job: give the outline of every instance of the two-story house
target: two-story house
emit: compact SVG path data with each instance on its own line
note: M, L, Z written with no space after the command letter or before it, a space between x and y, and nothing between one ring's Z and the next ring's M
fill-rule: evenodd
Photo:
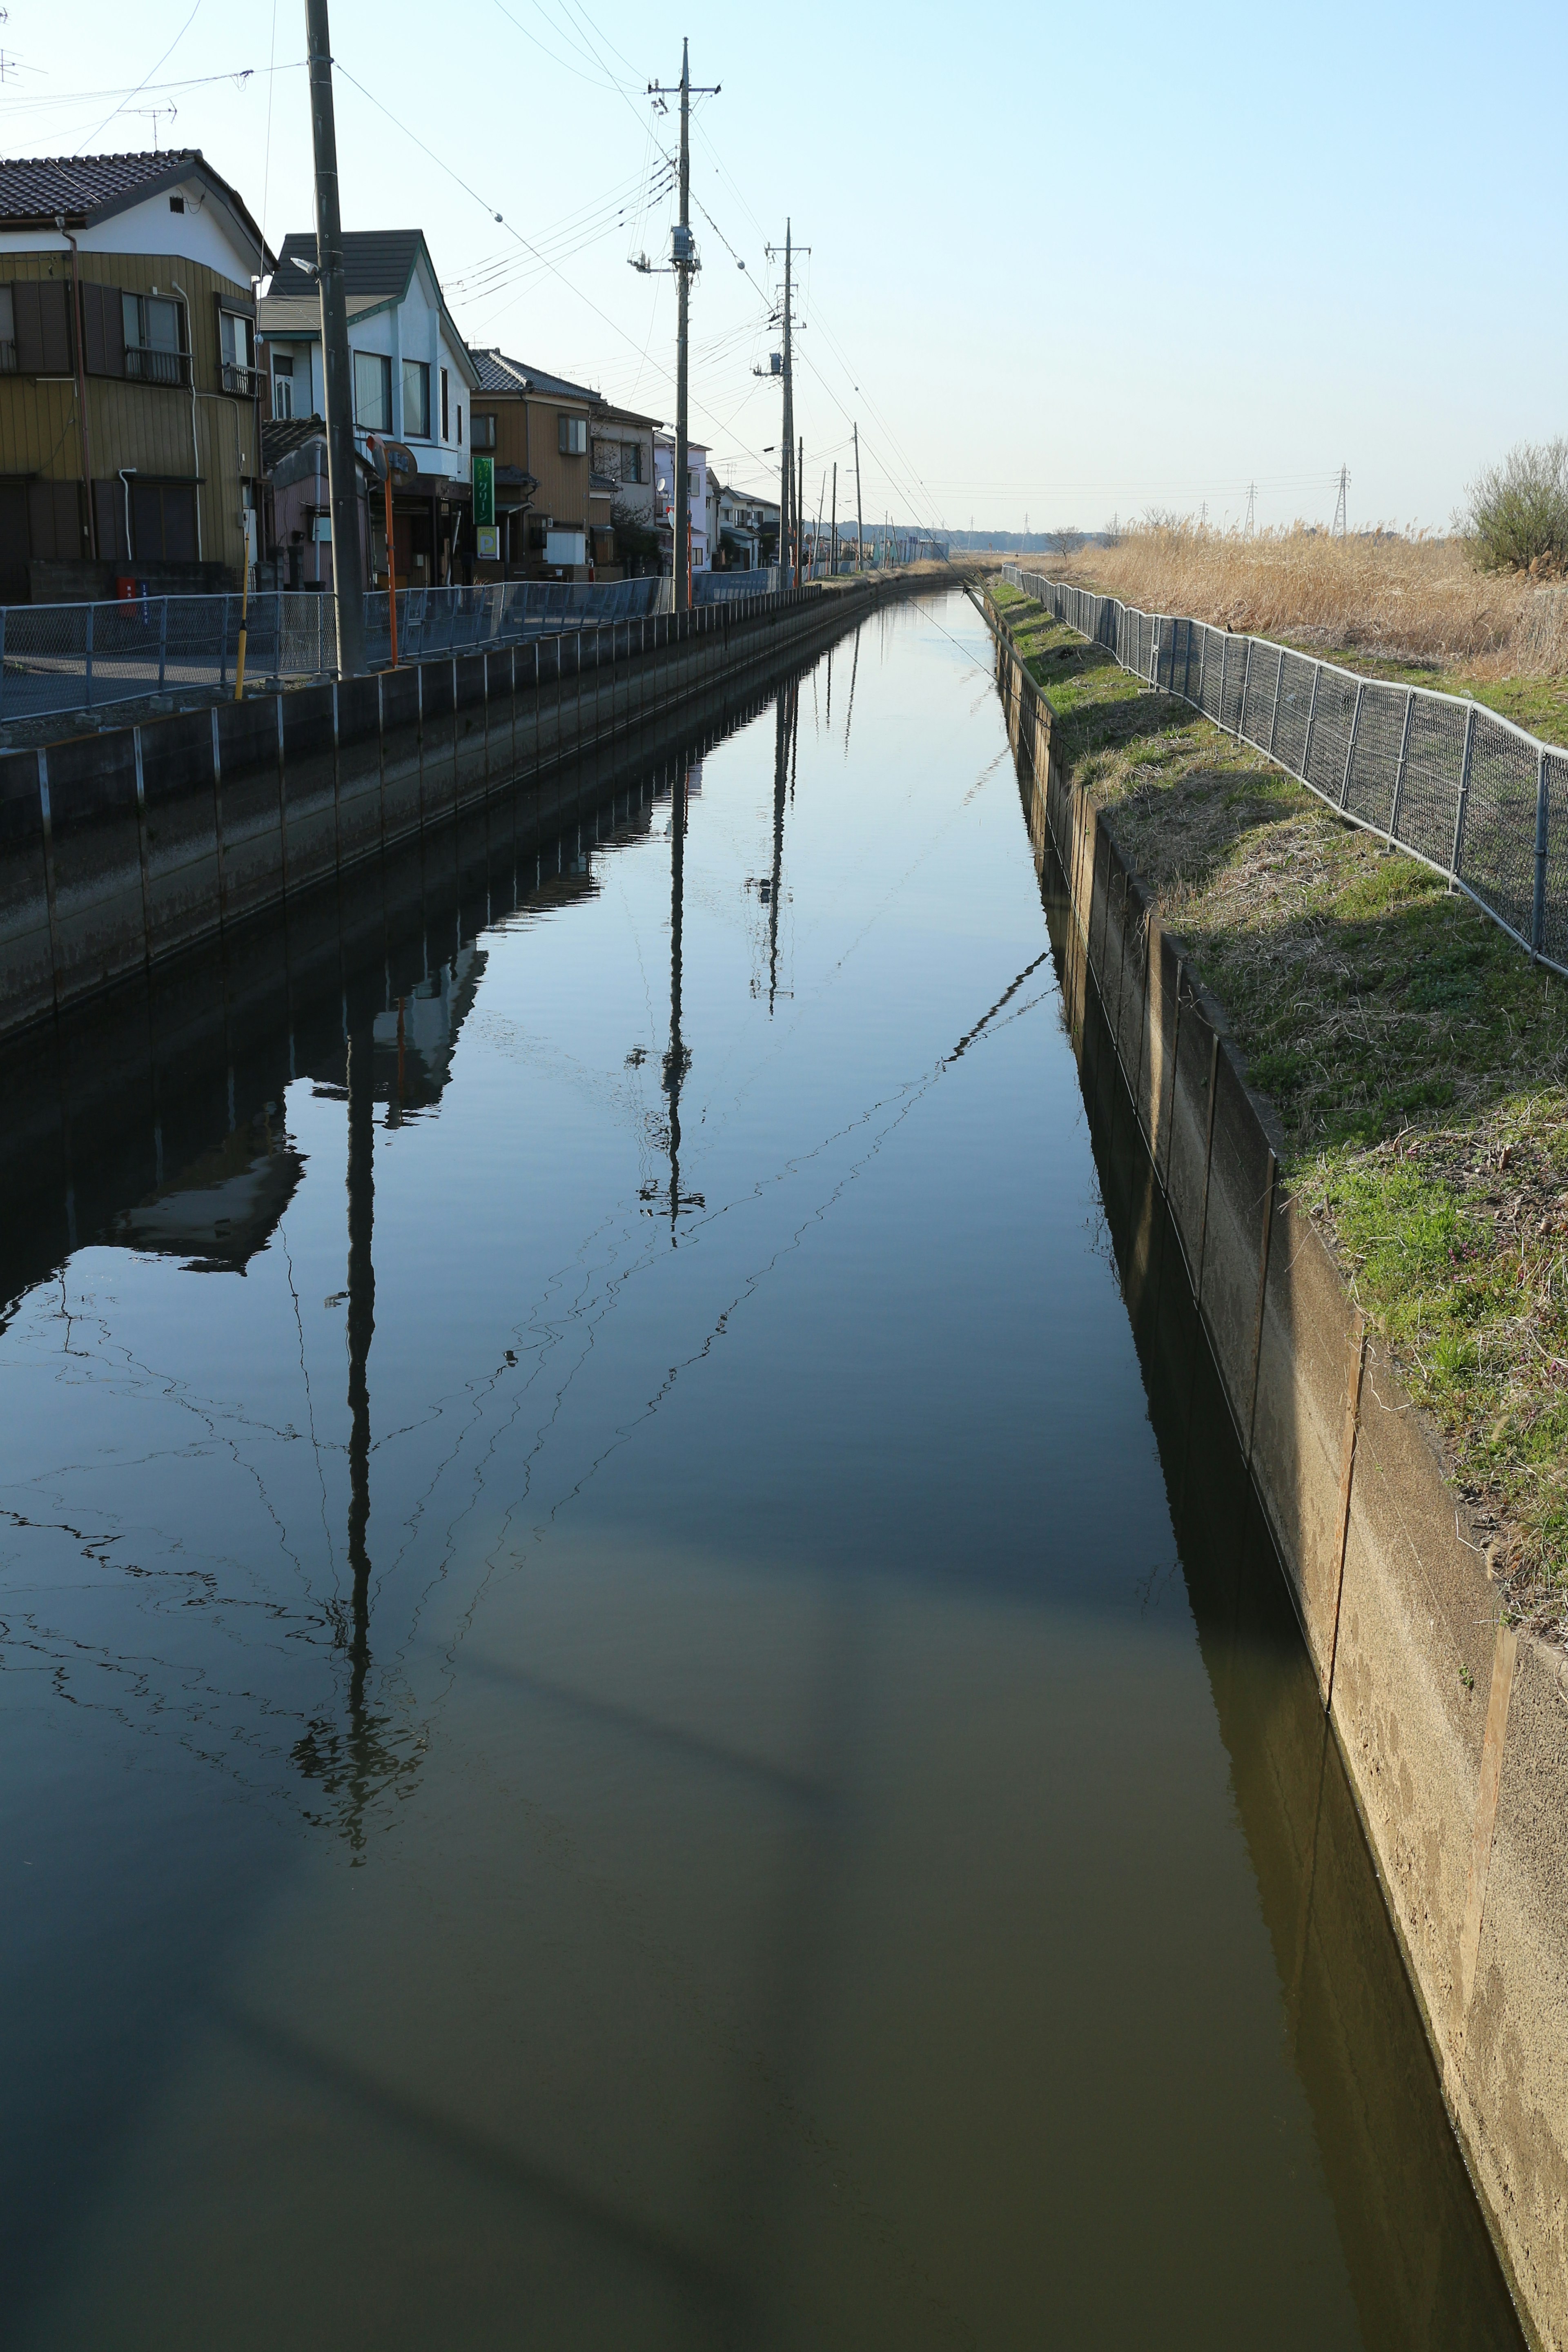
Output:
M712 523L707 446L688 442L688 488L692 572L710 568ZM663 568L667 574L673 571L673 528L675 509L675 444L673 435L661 430L655 437L656 499L664 551Z
M471 354L479 375L474 415L475 447L494 457L497 553L479 572L480 578L585 579L597 560L612 560L611 528L616 488L605 474L595 480L595 419L606 407L598 393L509 356L496 348L480 348Z
M364 457L371 435L405 445L416 460L416 471L395 478L392 519L398 587L438 585L470 574L474 552L471 509L469 408L479 373L447 308L422 233L414 230L345 232L343 248L356 446ZM331 576L324 431L300 434L300 425L326 415L315 236L294 233L286 238L258 317L262 366L270 419L277 429L268 433L271 544L288 584L330 586ZM367 581L384 587L387 574L384 491L366 463L361 480L361 512Z
M75 600L112 595L128 574L163 593L237 589L255 553L255 488L262 466L255 352L255 286L270 263L260 232L237 192L194 149L161 152L0 162L0 602Z
M658 571L660 551L657 527L654 447L658 420L604 403L593 415L591 441L593 469L591 486L601 484L609 500L609 518L613 530L613 549L605 561L611 561L628 575ZM603 577L604 562L597 566Z
M764 526L771 523L776 547L777 509L776 503L729 486L718 487L718 543L715 550L715 563L732 570L756 570L762 565Z

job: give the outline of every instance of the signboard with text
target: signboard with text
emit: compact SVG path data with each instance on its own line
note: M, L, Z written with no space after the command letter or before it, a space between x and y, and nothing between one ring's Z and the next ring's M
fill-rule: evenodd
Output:
M476 555L479 562L497 562L500 560L500 529L493 525L477 524L476 529Z
M472 461L473 519L476 529L493 528L496 520L495 506L494 461L491 457L476 455Z

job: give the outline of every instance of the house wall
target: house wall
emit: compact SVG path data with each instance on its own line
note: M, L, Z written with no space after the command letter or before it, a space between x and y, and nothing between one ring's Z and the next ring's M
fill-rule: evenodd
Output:
M86 379L92 478L111 482L121 467L187 479L196 475L201 560L224 565L237 589L246 555L241 484L259 472L258 404L221 393L218 305L251 311L253 289L231 274L180 258L177 285L185 294L193 383L173 387L90 374ZM76 383L71 375L48 378L0 374L0 475L79 485L82 471ZM175 291L175 278L168 253L120 253L99 249L82 255L81 283L146 293ZM57 238L48 249L18 250L8 237L0 247L0 284L48 278L71 288L70 257ZM134 570L136 561L112 550L105 560L107 572ZM91 554L83 512L79 560ZM68 589L71 595L100 592L91 582Z
M689 443L689 499L692 541L692 571L708 569L710 560L710 524L711 520L706 447ZM672 529L675 501L674 489L675 446L673 438L660 435L655 440L656 478L658 493L659 520Z
M250 293L250 271L262 264L247 239L237 240L227 209L198 176L163 190L97 224L74 233L82 256L134 255L176 258L226 277ZM63 248L59 234L48 229L6 231L3 245L7 253L32 252L57 258ZM169 206L172 194L184 196L185 210L177 215Z
M592 414L587 402L542 394L520 395L490 394L480 390L472 395L476 413L495 415L496 442L492 454L498 468L508 465L534 475L540 487L531 494L531 514L521 521L513 540L512 576L543 571L542 550L526 545L528 524L544 517L568 528L588 530L594 520L608 520L607 509L590 510L589 482L593 440ZM589 453L580 457L563 456L559 452L557 418L562 414L581 416L589 423ZM498 508L523 494L497 481ZM499 577L499 566L479 566L476 577Z

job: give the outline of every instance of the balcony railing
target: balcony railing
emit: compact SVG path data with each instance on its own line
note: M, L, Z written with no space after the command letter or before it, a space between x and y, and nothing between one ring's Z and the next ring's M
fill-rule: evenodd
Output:
M258 397L260 386L260 371L225 360L220 362L221 389L226 394L244 398Z
M189 365L186 353L142 346L128 345L125 353L126 374L129 378L159 384L179 386L189 383Z

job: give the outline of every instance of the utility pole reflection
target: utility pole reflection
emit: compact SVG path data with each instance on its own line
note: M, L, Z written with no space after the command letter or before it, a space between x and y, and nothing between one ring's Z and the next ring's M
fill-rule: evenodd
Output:
M681 1087L691 1060L682 1036L682 939L685 836L687 825L689 771L683 762L678 769L671 794L671 967L669 1042L663 1062L663 1081L669 1106L668 1127L670 1170L668 1200L672 1247L676 1241L676 1223L682 1210L702 1206L701 1194L681 1194L679 1176L680 1124L679 1110Z
M351 1714L356 1720L363 1715L368 1647L370 1562L368 1554L370 1415L367 1368L374 1325L374 1103L372 1025L367 1020L351 1029L348 1040L348 1309L350 1440L349 1557L353 1579L351 1657Z

